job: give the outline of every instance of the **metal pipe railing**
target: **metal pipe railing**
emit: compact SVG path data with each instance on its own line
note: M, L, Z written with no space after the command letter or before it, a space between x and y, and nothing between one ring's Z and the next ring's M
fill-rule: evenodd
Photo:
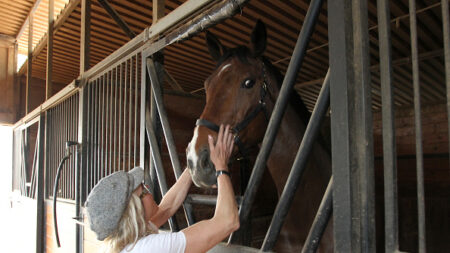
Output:
M333 177L331 177L321 202L315 218L304 245L302 249L302 253L310 253L316 252L324 232L331 217L332 211L332 204L333 200L332 196L333 182Z
M419 252L422 253L426 252L426 241L425 218L425 203L423 165L422 129L421 124L421 113L420 90L419 70L418 53L417 30L416 7L415 0L410 0L409 3L411 48L412 62L412 71L414 95L414 104L415 126L416 155L417 177L417 190L418 212L418 238Z
M261 181L268 157L272 148L277 130L278 129L290 95L297 76L298 71L301 67L312 32L324 0L313 0L310 4L302 29L300 33L290 62L276 103L271 116L262 144L262 148L258 155L243 198L239 213L240 215L240 220L242 224L248 219L251 207L254 201L259 184L260 186ZM235 232L230 237L229 242L234 242L238 237Z
M156 71L155 64L151 58L147 58L147 67L148 73L151 83L152 94L156 103L157 109L161 122L170 158L172 164L175 177L178 180L182 173L181 168L176 149L176 147L171 130L163 102L161 87ZM192 225L195 223L191 205L188 203L184 203L183 205L188 223L188 225Z
M385 217L385 252L394 252L398 250L398 214L397 191L397 169L395 135L395 121L393 93L392 76L391 42L390 19L390 14L389 1L385 0L378 0L377 5L380 59L380 76L382 105L383 143L384 180L384 195Z
M146 107L146 113L145 128L148 140L150 144L151 158L155 166L158 181L162 195L166 194L168 190L167 185L166 178L159 150L158 145L154 131L151 125L150 119L150 111L148 107ZM169 224L172 231L177 230L176 225L174 217L169 218Z
M304 172L306 168L307 162L316 140L320 132L320 126L328 110L330 101L329 99L330 91L329 71L328 71L309 122L306 129L288 178L276 208L268 231L265 237L262 248L263 251L268 251L273 249L280 233L282 226L287 215Z

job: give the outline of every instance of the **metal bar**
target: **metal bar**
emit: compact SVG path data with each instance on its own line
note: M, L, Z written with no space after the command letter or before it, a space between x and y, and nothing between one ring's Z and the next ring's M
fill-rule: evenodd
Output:
M101 77L95 81L95 94L96 92L95 99L95 107L96 105L95 114L95 140L96 152L95 161L97 166L96 166L94 170L95 172L95 179L94 186L100 179L100 133L99 135L100 129L99 125L100 109L100 91Z
M152 153L152 156L155 167L160 189L163 196L167 193L168 189L167 188L166 178L161 158L156 137L153 129L149 120L145 122L146 127L145 127L147 135L148 140L150 144L150 149ZM176 226L175 225L175 220L172 216L169 220L169 224L171 228L172 231L174 231ZM148 107L146 109L146 119L150 119L150 111Z
M115 74L114 91L115 89L114 96L114 171L117 171L117 155L118 157L117 150L117 116L118 106L117 102L118 98L117 93L118 95L118 75L119 77L118 70L120 68L116 67L115 70Z
M123 155L121 149L121 144L122 128L121 130L122 124L121 125L122 119L122 94L123 74L124 70L122 68L123 64L121 64L120 67L120 79L118 84L119 86L119 118L118 125L119 123L118 138L118 147L119 145L118 151L118 155L117 155L119 160L118 161L119 170L123 170L123 168L121 168L121 159Z
M149 175L148 170L145 166L145 134L146 112L146 83L147 79L146 62L145 56L141 55L141 68L140 101L140 113L139 142L139 166L145 169L144 173L147 181L147 176Z
M98 0L98 1L108 13L110 16L123 31L130 39L133 39L136 35L127 24L120 16L111 5L107 0Z
M445 72L447 105L448 129L448 136L450 136L450 23L449 4L448 0L441 0L442 17L443 29L443 40L444 50ZM450 150L450 140L449 142L449 152ZM450 157L450 151L449 153L449 159Z
M194 194L188 194L186 198L186 202L190 204L212 205L215 206L217 202L217 196L212 195ZM238 204L240 203L242 199L241 196L236 196L236 201Z
M332 133L332 169L335 181L333 191L334 233L334 251L339 252L375 252L375 236L373 154L373 139L372 126L370 72L368 48L369 49L367 24L368 20L367 1L338 0L329 2L328 9L329 24L328 26L330 46L330 74L331 88L330 92Z
M108 108L109 101L110 83L109 84L110 80L109 72L105 72L105 80L106 78L105 84L106 88L105 97L105 104L103 105L105 108L105 123L104 127L105 135L104 143L105 159L105 164L104 168L105 172L105 175L109 175L111 172L111 170L109 162L110 157L109 152L109 141L109 129L110 125L108 124L109 120L109 114L110 112Z
M38 153L37 174L36 176L37 180L37 193L36 197L37 207L36 235L36 252L40 253L44 252L45 233L43 233L45 224L45 216L44 193L44 176L45 170L44 165L44 161L45 151L44 153L45 133L44 129L45 127L45 119L44 114L41 114L39 121L37 141L35 142L39 145L38 149Z
M311 2L300 33L296 45L294 49L293 56L290 62L274 108L262 143L262 147L258 155L243 198L242 204L240 206L240 220L242 224L248 219L251 207L253 203L265 169L267 160L274 142L275 136L278 129L285 109L299 70L302 64L306 51L307 46L322 5L323 0L313 0ZM236 233L233 233L229 241L234 242L240 236L235 236Z
M138 72L139 68L138 63L138 55L135 55L135 60L136 58L135 65L135 90L134 88L135 99L134 106L135 104L134 113L135 111L134 120L134 154L134 166L138 166L137 153L137 129L138 119L137 121L138 113Z
M122 136L123 144L123 157L122 155L123 163L123 168L126 169L126 156L127 158L126 147L127 142L126 139L126 117L127 97L127 91L128 71L128 61L125 61L125 68L124 79L123 88L124 92L123 96L124 98L123 111L123 132Z
M85 71L87 71L90 67L90 42L91 20L91 0L81 0L81 28L80 37L81 35L80 42L80 74L83 75Z
M87 174L87 161L88 156L86 147L88 147L88 134L89 115L89 87L84 86L80 91L77 101L74 98L74 102L78 101L78 107L74 107L74 111L78 110L78 114L75 116L77 120L74 124L78 124L77 126L78 133L73 131L74 135L77 135L77 141L79 144L76 151L77 152L75 170L75 184L77 188L75 192L76 214L75 220L83 222L82 206L87 197L87 191L85 191L87 182L86 178ZM84 252L83 244L84 236L84 229L78 222L76 225L76 253Z
M418 242L419 252L422 253L426 252L425 208L424 193L423 163L422 135L421 118L420 86L419 73L418 54L417 31L416 9L415 0L409 0L410 28L412 64L412 70L414 93L415 128L416 152L417 180L418 217Z
M130 57L130 69L129 88L129 101L128 124L128 167L130 170L132 165L131 161L133 160L132 158L131 145L132 136L131 134L132 126L132 88L133 80L132 80L134 68L133 67L133 59L134 58Z
M379 41L380 61L379 67L380 69L380 78L382 97L383 151L384 173L384 195L385 217L385 252L396 252L398 249L398 226L397 181L395 129L395 119L394 107L392 73L393 69L392 65L391 48L390 13L389 2L386 0L379 0L377 3Z
M100 106L101 110L101 116L100 114L101 120L101 139L99 145L99 147L101 151L101 162L99 170L101 171L101 178L105 177L107 174L107 168L105 163L106 161L106 157L105 143L106 139L105 132L106 128L105 121L106 112L105 111L106 83L106 74L102 75L101 94L102 97Z
M113 160L115 156L114 155L112 151L113 151L113 104L113 92L114 94L113 78L114 74L113 73L113 69L112 69L107 73L109 73L109 77L108 78L109 82L108 86L110 87L109 106L110 106L109 115L109 122L108 127L110 136L109 137L109 146L108 151L110 155L109 156L109 172L110 174L114 172L113 165Z
M163 67L158 63L154 63L152 59L148 57L147 62L147 66L148 74L152 84L151 85L155 102L157 107L166 142L175 176L177 180L182 175L181 166L179 161L175 143L173 137L170 126L165 109L163 102L163 98L161 88L161 84L157 74L156 67L159 67L162 72ZM186 218L189 226L194 224L195 222L191 205L185 202L183 206L184 207Z
M329 80L329 70L328 70L314 109L306 129L286 183L277 205L270 225L265 237L262 247L263 252L272 250L275 245L288 212L289 211L297 189L306 167L309 156L311 153L314 144L319 134L321 124L328 110L329 106L330 83Z
M302 249L302 253L311 252L316 252L324 232L331 217L332 211L332 201L333 203L332 195L333 181L333 177L331 177L319 207L319 209L314 220L311 228L307 237L304 245Z

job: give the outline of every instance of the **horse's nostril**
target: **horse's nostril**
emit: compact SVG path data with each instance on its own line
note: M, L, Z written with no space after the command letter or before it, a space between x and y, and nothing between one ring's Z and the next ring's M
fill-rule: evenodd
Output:
M191 170L192 169L194 168L193 161L190 159L188 159L188 166Z
M209 167L208 164L209 166L208 156L209 156L207 152L202 152L202 154L200 158L200 162L201 168L204 168L205 169Z

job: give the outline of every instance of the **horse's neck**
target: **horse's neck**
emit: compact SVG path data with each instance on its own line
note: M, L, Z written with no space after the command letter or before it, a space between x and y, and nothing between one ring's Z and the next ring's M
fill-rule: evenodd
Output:
M305 131L306 127L302 120L298 116L298 114L294 111L290 105L287 106L286 112L282 120L270 155L267 162L267 165L270 170L274 168L284 168L277 171L277 177L284 181L287 177L298 149L302 138Z

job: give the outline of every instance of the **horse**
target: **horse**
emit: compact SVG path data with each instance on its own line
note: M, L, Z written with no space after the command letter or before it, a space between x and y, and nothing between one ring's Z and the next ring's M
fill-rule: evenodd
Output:
M258 21L253 29L251 36L250 47L240 46L231 49L226 47L210 32L206 32L206 43L211 56L216 63L216 68L204 82L206 94L206 103L194 130L193 137L186 150L187 160L194 184L199 187L210 188L216 184L215 169L209 158L208 134L216 138L218 125L227 123L231 126L236 137L234 152L240 156L245 155L246 150L259 145L262 141L272 111L279 93L279 89L283 78L280 73L263 54L266 48L267 34L264 22ZM305 241L331 174L331 164L323 157L329 157L322 145L315 144L312 155L299 186L275 247L276 252L300 252ZM307 124L309 113L299 95L293 92L283 118L266 165L274 182L279 197L282 192ZM319 248L319 252L332 252L333 239L330 221L328 226L322 238Z

